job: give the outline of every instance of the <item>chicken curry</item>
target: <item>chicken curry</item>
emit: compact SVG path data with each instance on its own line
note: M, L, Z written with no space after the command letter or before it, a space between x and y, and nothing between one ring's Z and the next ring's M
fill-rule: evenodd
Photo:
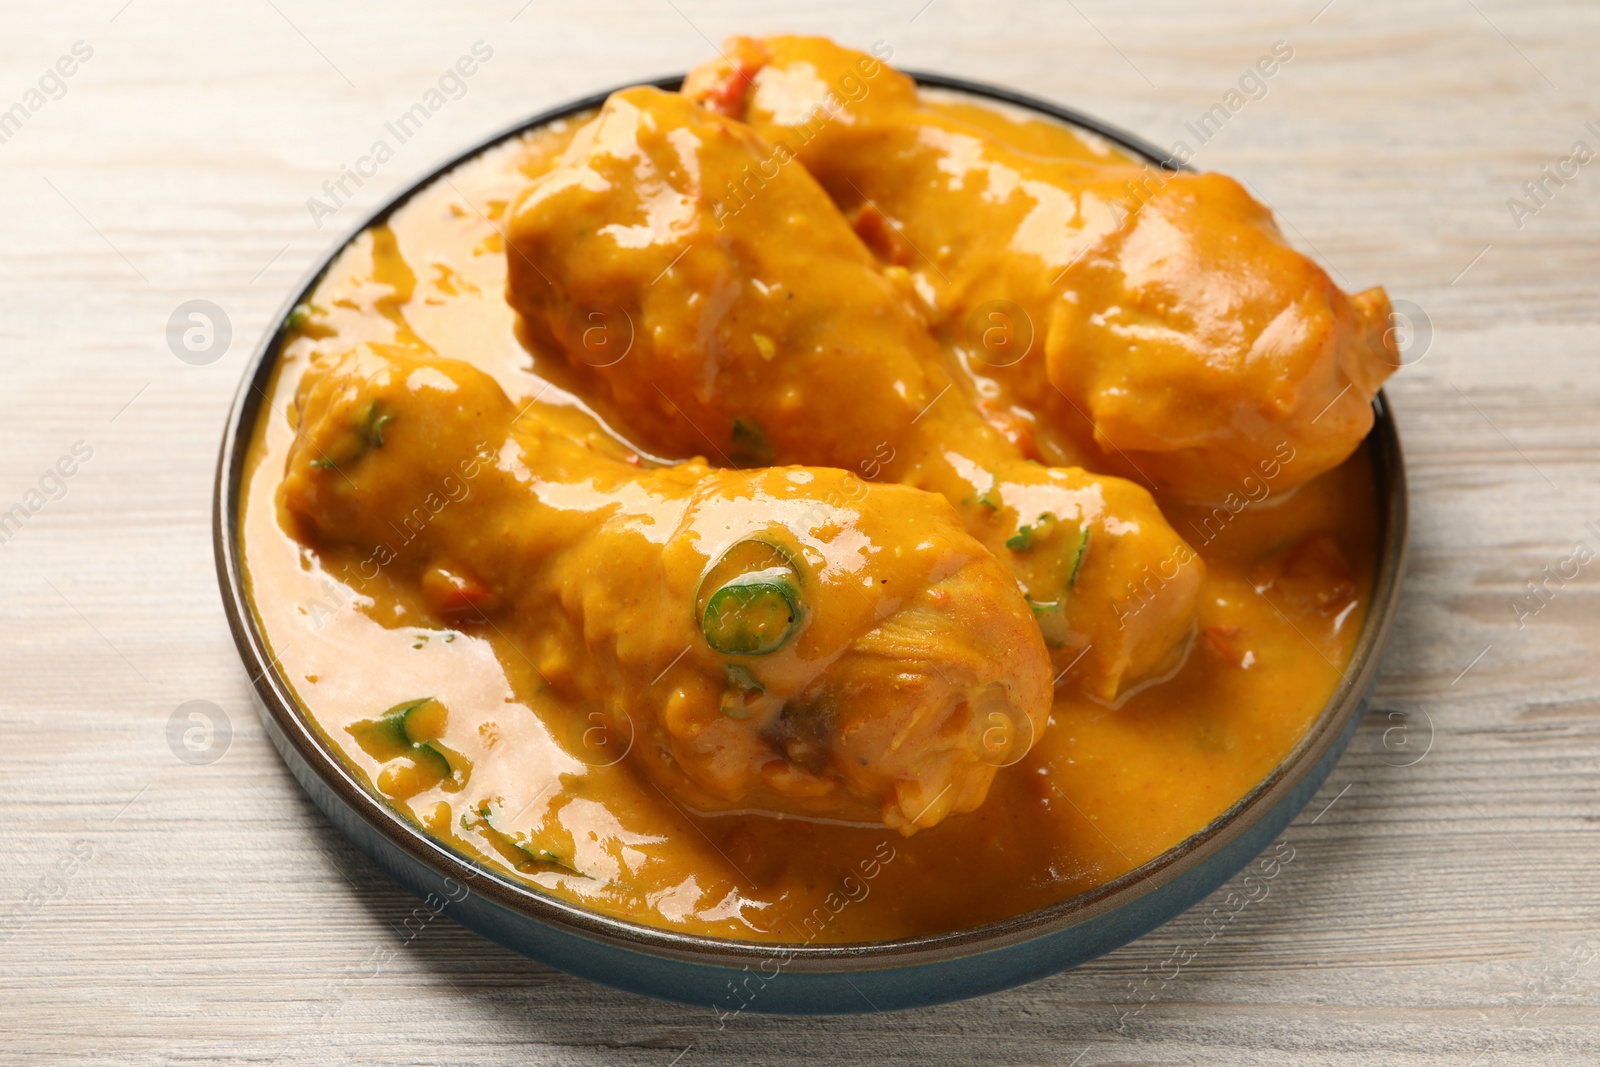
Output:
M1340 685L1370 598L1376 541L1373 472L1362 443L1376 390L1396 364L1382 290L1347 296L1280 237L1269 213L1225 177L1153 170L1083 130L916 86L877 59L815 38L737 39L674 93L643 86L615 93L600 109L500 143L426 187L344 249L291 319L252 441L240 521L248 590L260 626L311 722L375 793L438 839L494 870L603 913L688 933L791 944L869 941L956 930L1016 915L1090 889L1176 846L1231 806L1282 761Z

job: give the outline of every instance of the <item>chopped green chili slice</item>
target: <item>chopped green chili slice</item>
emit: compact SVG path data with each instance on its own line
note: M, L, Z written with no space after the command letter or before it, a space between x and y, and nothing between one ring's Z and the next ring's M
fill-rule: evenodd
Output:
M334 332L325 321L326 310L307 301L294 307L284 321L283 334L286 341L291 340L296 334L312 338L324 338L332 336Z
M367 432L367 437L374 446L381 448L384 444L383 430L386 425L395 420L396 416L390 412L378 416L376 403L369 413L369 422Z
M733 544L707 569L695 594L695 618L711 648L728 655L766 655L782 647L799 627L804 617L800 569L795 557L787 548L761 537L750 537Z
M1090 533L1088 525L1081 528L1079 539L1072 553L1067 586L1069 590L1074 587L1079 574L1088 545Z
M717 651L734 655L765 655L775 651L787 642L799 619L799 603L790 572L779 566L739 575L716 590L708 599L702 619L702 630L709 645Z
M365 751L376 759L388 759L408 752L417 741L407 730L407 717L432 703L435 699L431 696L397 704L375 719L360 721L347 728Z
M731 435L730 459L738 466L770 466L775 456L773 447L764 429L754 419L734 418Z
M721 699L721 711L732 718L741 720L750 717L757 703L765 694L765 688L745 666L731 663L726 666L727 687Z
M517 870L529 873L541 868L556 868L560 871L577 875L583 875L572 863L553 850L524 840L522 834L503 831L493 825L490 808L486 805L477 811L478 818L476 826L496 851ZM462 829L473 829L464 813L461 818Z
M438 741L446 722L446 709L431 696L396 704L377 718L355 722L346 729L369 756L385 763L403 757L410 758L420 768L425 768L445 781L445 789L458 788L465 783L466 774L470 769L470 760L453 753Z
M998 476L991 474L991 484L985 491L976 497L976 502L992 510L998 509L1001 502L998 490L999 486Z
M437 773L441 778L450 778L453 772L449 759L438 747L431 743L420 743L414 745L410 753L413 759L421 766L426 766Z
M1047 540L1055 530L1058 521L1052 513L1047 512L1040 515L1033 525L1023 524L1013 536L1005 541L1005 546L1015 552L1023 552L1032 548L1035 544Z
M1080 528L1060 560L1058 592L1054 600L1037 599L1030 588L1026 600L1040 627L1048 647L1055 648L1063 647L1071 635L1064 609L1078 578L1088 546L1089 530L1087 526Z
M368 408L364 423L345 439L350 445L339 458L334 458L325 454L311 461L310 466L332 470L344 464L352 463L364 456L370 447L384 447L384 429L398 417L394 414L380 409L376 400Z

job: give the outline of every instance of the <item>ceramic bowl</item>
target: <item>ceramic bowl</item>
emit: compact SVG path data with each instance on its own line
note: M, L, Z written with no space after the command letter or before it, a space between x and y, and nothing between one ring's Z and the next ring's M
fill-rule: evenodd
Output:
M214 502L214 553L228 618L268 733L294 776L325 815L395 880L464 925L517 952L577 976L638 993L703 1006L723 1017L741 1011L814 1014L891 1010L939 1003L1001 990L1079 965L1158 927L1209 895L1253 860L1286 827L1322 784L1358 726L1394 616L1405 552L1408 497L1396 425L1382 393L1375 402L1376 424L1365 444L1377 474L1379 547L1372 602L1343 686L1286 759L1237 803L1192 837L1127 874L1057 904L987 925L924 937L856 944L768 945L687 935L605 916L531 888L449 849L384 803L319 738L272 658L245 596L237 521L246 451L278 353L287 316L311 292L344 245L454 167L495 144L548 122L599 107L609 94L602 93L538 114L457 154L411 184L330 248L287 302L252 357L230 415L220 455ZM1008 104L1084 128L1158 165L1165 157L1158 149L1088 116L1017 93L935 75L914 74L921 85ZM680 77L654 83L675 90Z

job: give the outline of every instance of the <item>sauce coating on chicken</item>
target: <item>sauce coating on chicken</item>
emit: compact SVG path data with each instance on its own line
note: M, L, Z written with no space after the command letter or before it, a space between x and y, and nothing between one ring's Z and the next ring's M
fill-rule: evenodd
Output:
M559 699L593 707L610 731L636 731L630 755L645 776L686 807L703 812L739 809L883 824L906 834L981 804L999 763L1020 756L1042 727L1050 705L1050 665L1031 614L1004 567L962 531L942 499L896 485L870 485L837 468L710 469L698 462L645 471L593 448L570 429L576 415L533 402L516 409L492 377L464 362L365 345L321 357L301 380L296 400L298 428L282 489L284 506L319 542L371 550L409 520L417 534L383 566L437 618L505 634ZM475 490L428 522L416 512L416 488L471 473ZM997 721L1021 749L985 747L985 736Z
M563 353L579 389L602 404L609 422L658 451L681 456L703 453L727 465L799 462L845 468L941 494L956 508L968 530L1014 573L1036 616L1062 682L1108 701L1177 667L1191 641L1204 564L1166 521L1148 492L1127 480L1039 464L984 420L931 334L911 291L882 270L815 181L798 165L781 166L739 210L725 209L722 190L775 152L748 128L696 105L681 95L643 87L615 93L555 166L512 207L508 228L509 299L538 345ZM619 317L632 328L626 353L596 352L583 339L595 315Z
M1016 124L976 126L966 111L928 106L909 79L871 57L819 38L732 39L721 58L691 73L683 92L745 122L812 172L885 259L910 270L937 327L962 353L969 374L999 386L994 415L1001 425L1018 420L1065 451L1100 453L1096 464L1198 501L1218 503L1286 445L1298 459L1280 480L1295 486L1340 464L1372 428L1371 399L1400 361L1382 288L1346 296L1318 265L1286 244L1270 213L1230 177L1153 168L1116 153L1051 149Z

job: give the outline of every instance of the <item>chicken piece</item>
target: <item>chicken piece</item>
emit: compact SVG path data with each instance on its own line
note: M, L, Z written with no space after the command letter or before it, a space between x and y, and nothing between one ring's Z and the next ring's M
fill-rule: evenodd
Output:
M711 469L699 462L642 471L575 409L530 404L519 413L491 377L463 363L365 346L312 364L297 391L298 428L282 490L282 507L306 541L357 546L391 545L405 529L404 547L371 557L428 612L506 640L564 701L599 705L617 737L635 737L629 756L638 770L678 801L700 812L743 810L877 822L908 832L981 805L997 768L1022 756L1044 725L1053 697L1048 654L1009 573L960 527L944 499L906 487L868 485L845 471L796 467L743 471Z
M1189 644L1204 564L1164 520L1149 493L1128 481L1039 465L981 419L966 388L958 388L907 287L884 272L809 174L744 126L670 93L642 86L614 94L591 125L577 135L562 164L534 184L511 209L508 227L508 295L535 347L563 352L581 390L624 432L669 455L709 454L729 465L794 462L844 468L940 493L956 506L969 532L1011 567L1035 611L1059 675L1101 700L1112 700L1178 667ZM582 335L596 309L631 325L626 354L594 358Z
M1305 482L1347 459L1372 426L1371 399L1399 363L1388 298L1380 287L1347 297L1318 265L1286 245L1269 211L1228 177L1138 166L1125 158L1043 157L965 122L957 109L920 102L914 82L869 56L815 37L730 40L727 55L691 73L683 92L742 120L801 162L869 233L893 232L894 240L874 244L886 261L905 259L945 341L961 349L967 374L997 383L1004 402L990 406L999 418L1014 404L1028 410L1066 449L1096 447L1110 467L1195 500L1219 501L1290 454L1277 483L1285 489ZM980 335L999 314L1037 342L1016 359L986 349Z

